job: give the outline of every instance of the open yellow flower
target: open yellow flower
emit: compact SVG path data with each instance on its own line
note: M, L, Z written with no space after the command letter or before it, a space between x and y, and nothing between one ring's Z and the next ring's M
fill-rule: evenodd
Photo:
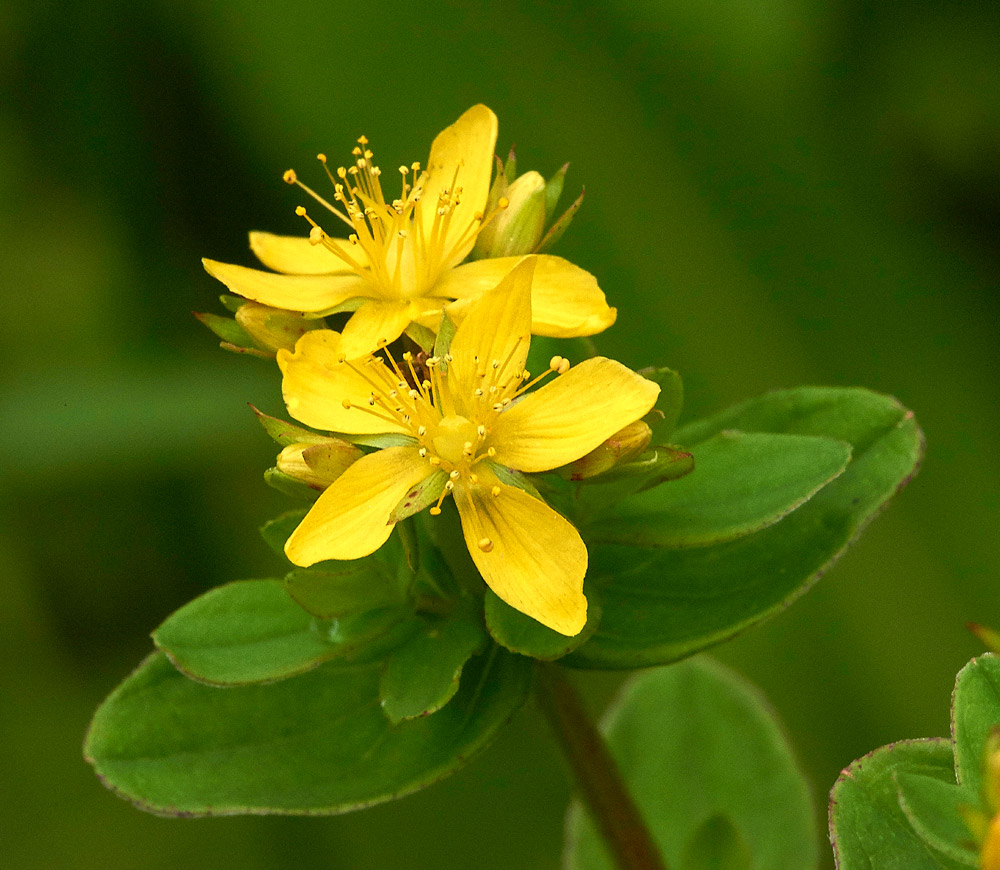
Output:
M409 353L397 364L389 354L352 362L343 351L343 336L325 329L306 333L292 352L278 351L286 406L294 417L315 428L350 434L397 434L401 443L361 457L323 493L286 543L285 551L291 561L304 567L326 559L351 560L373 553L390 537L392 515L414 488L441 489L433 514L449 493L455 498L467 546L484 581L508 604L557 631L572 637L585 626L587 605L582 589L588 559L585 545L573 525L537 497L512 484L508 468L529 473L550 470L580 458L653 407L660 388L614 360L596 357L571 368L565 359L553 357L549 369L533 382L524 368L530 343L533 274L539 257L526 257L494 288L471 303L445 357L428 359L424 370ZM540 388L527 393L534 383L552 374L556 378Z
M426 168L422 172L419 163L398 167L403 181L398 199L387 198L380 182L381 172L365 137L358 139L353 165L326 171L334 185L333 204L308 189L290 169L285 180L298 184L351 229L348 240L332 238L300 206L298 212L314 226L308 237L289 237L260 232L250 233L250 246L262 264L276 271L269 272L204 259L205 269L238 295L269 306L307 313L354 309L341 338L344 354L355 359L375 350L380 341L392 342L414 321L437 332L443 306L454 300L468 300L495 286L514 266L520 258L504 257L461 264L473 248L479 233L492 217L484 214L489 193L497 129L496 115L484 105L476 105L434 139ZM593 276L562 258L541 255L535 271L532 305L534 334L558 337L593 335L612 325L616 316ZM453 314L458 319L464 310L460 305ZM327 157L318 155L325 168Z

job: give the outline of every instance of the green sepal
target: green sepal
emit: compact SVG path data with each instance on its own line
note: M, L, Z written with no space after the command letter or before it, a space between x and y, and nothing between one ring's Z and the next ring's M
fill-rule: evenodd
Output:
M439 499L449 478L446 472L439 470L434 472L412 488L404 497L389 516L388 523L397 523L435 504Z
M556 171L546 183L545 188L545 214L547 219L551 217L554 213L564 188L564 183L567 172L569 168L569 163L566 163Z
M541 500L543 500L533 481L525 474L521 472L487 460L485 462L501 483L510 486L515 487Z
M681 858L679 870L752 870L753 858L749 846L738 830L725 814L717 813L707 819L698 827L685 846Z
M249 301L243 297L227 294L222 294L218 297L221 303L226 309L232 313L236 313L239 309Z
M285 512L273 519L266 522L259 531L266 544L281 558L285 559L284 546L286 541L308 512L308 508L301 508Z
M413 321L404 330L405 334L426 353L431 353L435 346L436 340L436 335L433 330L419 323Z
M904 740L879 749L850 764L839 777L830 794L830 838L839 870L958 870L968 865L930 847L915 831L900 806L897 782L899 776L913 774L936 779L954 787L954 763L951 741L943 739Z
M634 668L675 661L722 641L786 607L828 569L867 524L915 473L923 452L923 437L912 414L890 397L857 388L803 388L769 394L702 421L679 428L675 436L682 444L698 444L727 429L828 437L853 444L852 460L845 471L796 511L760 532L710 547L665 550L601 545L589 546L588 583L602 591L603 618L592 640L563 660L568 665L596 668Z
M722 815L737 836L722 833L729 845L725 853L736 859L735 868L750 866L764 870L814 870L818 861L818 839L809 788L770 706L758 689L733 672L708 658L700 658L642 673L627 680L600 725L626 785L662 855L664 866L681 870L710 868L709 833L726 827L711 820ZM563 867L567 870L612 870L616 867L590 819L577 800L569 811ZM753 858L752 865L739 864L748 849Z
M637 493L615 504L614 509L587 528L589 539L600 543L633 545L641 547L701 547L737 539L772 525L806 502L845 470L851 457L851 446L845 442L825 437L766 433L747 433L729 429L691 448L696 472L672 483Z
M333 658L352 659L374 657L401 642L418 626L410 608L387 608L342 621L319 621L292 600L279 580L248 580L226 584L209 591L176 611L153 632L153 641L187 677L206 683L229 686L280 680L306 672Z
M382 449L399 446L416 446L418 442L415 437L399 433L393 433L361 435L337 433L336 437L357 445Z
M510 606L487 587L484 600L486 627L494 640L510 651L539 660L553 661L563 657L581 646L594 634L600 621L601 609L596 595L588 590L587 599L587 621L580 633L572 637L556 632Z
M443 310L440 324L433 348L433 355L440 360L439 365L442 371L447 372L448 369L446 357L450 350L451 343L457 330L457 326L446 310Z
M251 409L266 432L274 441L283 447L301 443L312 444L321 444L329 441L329 436L322 435L297 425L266 414L251 404Z
M499 650L495 656L476 659L466 667L458 695L438 714L392 726L379 707L380 664L348 667L328 664L296 678L271 684L219 689L188 680L161 655L150 656L97 710L85 741L85 755L105 785L146 811L173 816L217 816L247 814L333 814L356 810L407 795L454 772L491 741L525 699L531 680L530 662Z
M221 339L220 347L231 352L254 355L262 358L273 359L275 354L260 347L254 339L233 319L210 313L193 312L195 317Z
M1000 632L992 628L975 623L966 623L968 630L976 636L990 652L1000 653Z
M552 225L542 238L533 253L539 254L546 253L556 244L568 228L573 218L581 206L585 195L585 189L582 189L578 197Z
M302 315L309 319L319 319L336 314L355 311L368 301L368 297L359 296L351 298L335 306L316 312L307 312Z
M954 860L969 867L979 867L978 850L964 819L963 811L976 806L979 797L974 793L936 777L913 772L897 771L894 775L897 787L900 808L919 837L931 846Z
M517 175L516 169L517 167L517 161L514 147L512 146L508 153L507 161L502 164L504 180L509 184L513 182Z
M265 471L263 476L266 483L273 488L282 493L296 499L308 501L315 501L321 493L307 484L273 467Z
M639 375L658 384L661 389L653 410L645 419L653 431L653 443L669 443L681 414L684 400L683 382L678 372L665 367L649 367L636 371Z
M463 614L444 618L428 617L414 634L387 657L379 685L379 691L383 712L393 724L435 713L450 701L457 691L464 666L470 658L484 649L488 638L479 624Z

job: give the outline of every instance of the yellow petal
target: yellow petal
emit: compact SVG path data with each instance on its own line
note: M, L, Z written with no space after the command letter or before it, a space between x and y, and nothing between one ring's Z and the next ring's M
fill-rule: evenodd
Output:
M495 459L498 463L527 472L538 472L558 467L582 457L624 427L640 418L653 408L660 390L658 385L644 378L617 362L603 357L596 357L580 363L533 393L528 394L501 414L492 427L488 442L497 449Z
M582 590L588 562L586 547L574 526L542 501L514 487L503 485L481 464L476 467L480 483L470 486L456 486L454 493L467 546L480 573L489 587L509 605L559 633L570 636L578 634L586 623L587 602Z
M331 250L326 244L312 245L308 237L285 236L253 230L249 235L251 249L263 265L278 272L289 274L312 275L327 274L332 272L357 271L357 267L364 268L366 261L363 249L358 245L352 245L345 240L329 238L327 243L337 250ZM340 251L344 252L343 256L338 255Z
M388 522L390 514L411 488L423 480L433 469L414 447L390 447L365 456L353 463L320 497L285 544L285 553L294 564L305 567L326 559L347 560L361 558L377 550L389 537L392 527Z
M371 295L371 290L364 279L351 273L340 273L324 275L284 275L203 259L203 264L207 272L227 286L233 293L266 305L298 312L318 312L334 307L352 298Z
M530 343L530 289L536 257L525 257L491 290L485 293L469 305L464 319L457 329L450 347L450 353L453 359L450 363L448 381L453 396L458 406L465 406L471 399L473 391L479 384L481 374L495 361L505 365L505 372L511 376L523 369Z
M617 312L607 304L606 298L593 275L561 258L548 255L538 255L532 286L532 334L554 337L571 337L595 335L615 323ZM450 270L441 276L430 291L431 295L460 299L474 297L496 285L519 260L516 256L473 261ZM449 306L449 312L461 318L465 305Z
M497 118L490 109L480 104L469 109L454 123L438 134L432 145L427 166L429 177L425 178L422 200L428 207L421 207L424 237L430 239L435 218L439 193L444 189L452 190L453 185L462 189L460 202L451 214L445 239L444 250L450 253L441 267L448 268L461 262L471 250L475 242L475 234L468 232L485 207L491 180L495 145L497 134ZM466 236L466 240L458 245L459 240Z
M375 351L381 342L388 344L397 339L411 321L411 306L409 302L369 300L354 312L343 331L342 337L341 352L351 359L362 357Z
M314 330L300 337L293 353L283 349L277 353L277 361L283 375L282 392L289 413L298 420L318 429L356 435L391 433L410 433L410 429L379 408L369 406L369 397L373 391L372 381L381 386L386 383L384 366L377 367L360 360L342 362L341 336L332 330ZM396 387L394 378L386 389Z

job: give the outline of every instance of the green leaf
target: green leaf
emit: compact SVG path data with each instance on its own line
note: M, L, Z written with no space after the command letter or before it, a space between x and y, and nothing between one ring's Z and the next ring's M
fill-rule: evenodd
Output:
M323 562L319 568L296 569L288 573L284 579L285 590L296 603L310 614L323 619L333 619L383 607L403 604L407 596L407 589L398 576L399 572L391 570L381 559L373 555L349 562Z
M963 788L935 777L917 773L900 771L895 774L900 808L917 834L928 844L957 862L972 867L979 867L978 851L962 814L963 808L974 808L979 802L978 795Z
M385 608L338 621L321 622L294 603L278 580L253 580L230 583L209 591L172 614L153 634L154 642L186 676L215 685L239 685L284 679L309 670L333 658L349 658L356 655L371 657L403 641L419 624L408 607Z
M486 625L492 637L510 651L537 659L548 661L559 659L581 646L594 634L600 621L601 609L595 594L588 592L588 604L587 621L581 632L575 636L568 637L553 630L508 605L488 588L485 594L485 611Z
M738 538L770 526L798 507L846 469L851 453L850 444L825 437L761 433L749 433L727 430L692 448L695 471L681 479L626 498L617 505L613 513L588 530L588 539L601 543L630 544L645 547L680 547L703 546Z
M752 870L752 856L748 846L738 831L725 815L717 814L706 820L697 830L685 847L680 865L680 870Z
M625 684L621 694L601 724L620 769L668 867L683 870L714 867L742 868L751 866L765 870L807 870L817 865L817 838L809 790L779 727L760 692L734 673L709 659L699 659L637 675ZM611 870L612 865L597 834L579 804L571 808L567 830L567 867L571 870ZM733 830L719 850L731 863L712 863L706 831L718 830L720 815ZM753 857L752 866L742 859L747 848Z
M483 656L468 665L458 695L438 714L392 726L379 707L379 665L344 667L329 665L280 683L221 689L188 680L161 655L150 656L98 709L85 742L85 754L106 786L146 810L161 814L191 816L251 814L327 814L351 811L406 795L449 775L490 742L527 695L531 674L529 661L500 651L493 657Z
M579 667L632 668L677 660L726 639L786 607L832 564L881 508L914 475L923 450L923 437L911 413L891 398L856 388L805 388L769 394L706 420L679 429L675 436L684 443L699 444L727 429L829 437L853 445L852 459L845 472L798 509L767 529L728 543L694 549L660 550L606 546L591 546L588 582L601 590L603 617L594 638L563 661Z
M429 328L417 322L412 322L405 328L405 334L414 342L426 353L431 353L435 347L436 339L436 334Z
M956 774L959 784L974 794L979 795L984 792L984 753L989 733L993 726L1000 723L1000 658L989 652L973 659L957 674L952 705L952 732L955 740Z
M434 713L450 701L458 689L463 667L470 657L483 649L488 639L480 624L462 615L452 618L428 620L409 640L394 651L387 660L380 682L380 695L384 712L393 724Z
M308 508L302 508L289 511L282 514L278 517L268 521L259 530L265 542L279 557L285 558L284 545L288 538L297 527L308 512Z
M956 870L965 866L933 848L918 836L901 809L897 791L896 778L902 775L917 775L933 778L943 783L954 785L953 755L950 741L942 738L904 741L881 748L852 763L839 777L831 792L830 807L830 836L839 870Z

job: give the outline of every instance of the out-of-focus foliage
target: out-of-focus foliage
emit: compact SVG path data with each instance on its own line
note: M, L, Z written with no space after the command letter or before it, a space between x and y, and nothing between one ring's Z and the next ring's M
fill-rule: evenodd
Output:
M286 504L259 479L275 456L245 402L280 412L278 377L269 362L225 354L188 312L210 310L218 287L199 267L200 256L251 264L245 231L303 232L281 172L292 164L305 176L317 151L343 155L363 131L389 160L424 159L412 150L479 99L500 115L500 152L516 140L520 162L549 176L567 158L587 200L555 250L599 276L620 321L596 346L632 366L668 365L684 374L687 421L773 388L806 383L857 384L893 394L918 413L930 446L923 474L855 550L796 607L720 651L772 698L819 796L849 761L904 734L944 734L948 712L935 703L976 646L961 626L968 619L995 625L1000 409L997 392L1000 153L998 26L993 3L739 2L504 4L386 2L363 8L252 2L41 3L0 8L0 281L4 303L0 329L0 507L2 762L5 779L0 863L17 867L344 867L557 867L566 786L544 729L524 716L478 761L446 783L393 805L338 819L231 819L188 824L145 816L101 789L79 755L84 728L94 707L151 645L147 634L178 606L215 585L281 569L254 529ZM595 677L595 704L615 680Z

